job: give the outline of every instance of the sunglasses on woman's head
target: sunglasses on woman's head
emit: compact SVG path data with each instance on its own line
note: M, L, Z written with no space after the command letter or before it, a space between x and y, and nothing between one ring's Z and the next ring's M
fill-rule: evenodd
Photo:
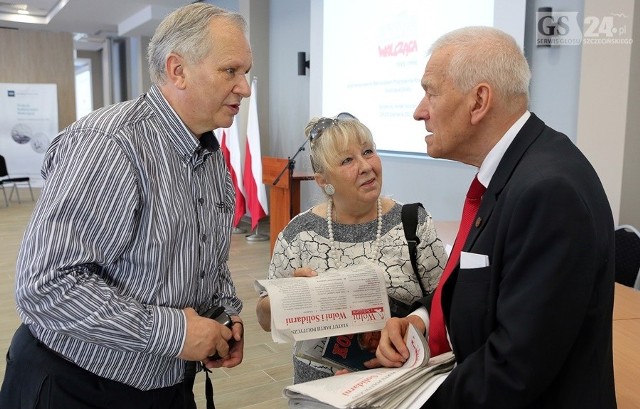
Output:
M357 120L354 116L347 112L343 112L332 118L323 117L318 120L311 129L309 136L310 141L313 141L320 136L325 129L332 125L337 123L342 120Z

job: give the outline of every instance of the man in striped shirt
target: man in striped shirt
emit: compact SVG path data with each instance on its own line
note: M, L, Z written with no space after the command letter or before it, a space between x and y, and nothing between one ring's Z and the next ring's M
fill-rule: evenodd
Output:
M185 366L198 361L208 368L237 366L243 358L243 330L239 315L243 302L238 298L227 265L234 208L233 185L212 129L230 126L250 88L245 76L251 68L252 56L243 17L205 3L194 3L174 11L158 26L148 51L152 88L137 99L99 109L66 128L56 138L45 156L42 173L46 182L27 229L17 260L16 301L23 325L17 330L9 350L6 373L0 396L0 406L4 409L27 407L82 408L195 408L191 379L185 379ZM231 329L199 315L214 305L222 305L233 321ZM210 359L215 353L223 358Z

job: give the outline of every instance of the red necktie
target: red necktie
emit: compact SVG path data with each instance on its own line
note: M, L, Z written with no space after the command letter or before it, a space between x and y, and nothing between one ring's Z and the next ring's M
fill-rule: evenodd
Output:
M462 214L461 222L454 246L434 294L431 307L428 342L431 354L431 356L436 356L451 350L447 337L443 313L441 297L441 292L444 284L458 264L461 250L465 243L473 221L476 215L481 202L481 198L486 189L478 180L477 175L473 181L467 194Z

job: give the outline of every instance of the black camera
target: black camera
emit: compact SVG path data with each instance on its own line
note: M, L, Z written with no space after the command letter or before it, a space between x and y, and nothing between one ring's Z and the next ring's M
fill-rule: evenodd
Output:
M232 328L233 323L230 316L225 311L224 307L220 306L215 306L200 315L202 316L214 320L230 329ZM217 353L212 356L208 357L211 359L216 360L221 358L218 353ZM231 348L235 341L233 337L228 341L229 348Z
M201 316L212 319L225 326L231 329L233 323L230 316L226 313L224 307L220 306L214 306L201 315Z

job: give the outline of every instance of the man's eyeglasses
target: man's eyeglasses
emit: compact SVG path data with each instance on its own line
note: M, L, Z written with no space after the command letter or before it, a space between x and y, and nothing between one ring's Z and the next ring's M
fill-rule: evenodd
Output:
M332 118L324 117L319 119L316 123L312 128L309 134L310 141L313 141L321 135L324 130L332 125L337 123L342 120L357 120L354 116L347 112L343 112Z

